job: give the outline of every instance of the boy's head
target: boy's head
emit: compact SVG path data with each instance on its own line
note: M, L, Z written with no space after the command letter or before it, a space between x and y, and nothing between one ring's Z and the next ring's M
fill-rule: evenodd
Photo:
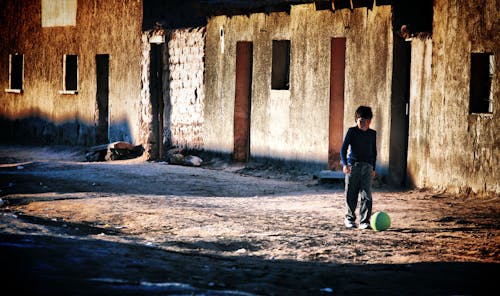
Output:
M359 106L356 111L355 114L355 120L357 120L359 118L369 119L371 120L373 116L373 114L371 108L372 107L363 106Z
M361 106L359 107L358 107L355 113L355 120L357 125L360 129L365 131L369 129L370 124L373 117L373 114L371 108L366 106Z

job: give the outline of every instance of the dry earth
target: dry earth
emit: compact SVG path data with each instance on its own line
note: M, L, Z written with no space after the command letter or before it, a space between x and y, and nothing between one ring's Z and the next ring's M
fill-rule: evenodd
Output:
M12 289L16 294L43 295L354 295L369 293L375 295L482 295L496 288L500 269L500 197L485 198L456 196L424 190L400 191L383 186L374 190L374 211L386 211L392 218L391 229L382 232L344 228L342 224L344 209L342 182L323 183L300 171L288 171L269 165L237 165L214 159L199 169L137 159L90 163L84 161L84 149L76 147L33 147L0 145L0 194L3 204L0 210L0 257L2 264L2 287Z

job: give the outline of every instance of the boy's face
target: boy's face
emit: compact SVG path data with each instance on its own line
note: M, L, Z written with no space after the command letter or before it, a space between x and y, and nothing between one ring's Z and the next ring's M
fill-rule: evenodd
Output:
M371 121L371 119L368 119L360 117L358 119L357 117L356 123L359 129L364 130L362 131L367 131L369 129Z

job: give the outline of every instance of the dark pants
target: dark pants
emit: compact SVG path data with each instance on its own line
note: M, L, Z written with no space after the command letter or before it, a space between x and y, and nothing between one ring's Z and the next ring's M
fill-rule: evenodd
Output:
M358 203L358 194L360 197L360 223L370 223L370 218L372 211L372 196L371 191L372 173L373 167L369 163L357 162L351 166L351 173L346 175L345 180L345 192L347 209L346 218L347 219L354 222L356 219L355 211Z

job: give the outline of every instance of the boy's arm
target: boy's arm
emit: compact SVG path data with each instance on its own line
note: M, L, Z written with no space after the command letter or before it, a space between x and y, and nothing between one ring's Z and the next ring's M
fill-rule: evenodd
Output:
M343 167L347 167L348 166L347 155L347 151L350 144L351 132L350 128L347 132L342 145L341 147L340 156Z
M373 150L373 156L374 154L373 163L373 170L375 173L376 167L377 152L377 148L376 139L377 139L376 135L376 131L374 131L374 138L373 143L374 143L372 148Z

